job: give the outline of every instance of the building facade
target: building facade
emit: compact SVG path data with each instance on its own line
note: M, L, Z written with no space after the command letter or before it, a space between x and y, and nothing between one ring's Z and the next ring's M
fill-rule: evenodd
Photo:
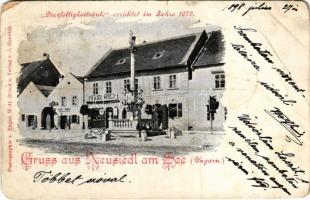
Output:
M52 113L52 111L49 104L48 97L58 83L62 76L56 67L51 61L48 54L44 54L44 60L35 61L28 63L21 64L21 70L20 75L17 79L18 99L18 103L20 111L20 117L19 124L20 128L25 129L46 129L50 127L52 123L51 117L46 113ZM48 123L45 123L47 119Z
M47 98L44 94L39 88L39 87L32 82L29 82L28 84L21 94L19 95L18 100L18 104L20 111L19 127L24 130L27 129L41 129L42 125L41 120L42 112L42 108L47 107L48 107L48 102Z
M208 101L211 95L219 101L225 87L225 75L223 69L224 64L222 60L223 56L224 47L222 35L220 31L209 33L204 32L190 35L137 45L137 51L135 54L136 77L135 78L135 88L142 92L145 102L142 111L142 119L155 119L158 127L162 128L164 119L168 118L168 126L178 128L182 130L209 130L211 127L211 120L212 116L208 111ZM85 102L93 112L89 116L90 126L101 126L110 127L107 119L124 120L132 120L132 115L123 102L126 93L124 91L130 87L130 53L128 48L111 50L106 56L101 59L85 77ZM214 129L222 130L225 117L225 108L220 104L218 109L212 120L212 125ZM153 114L147 110L153 110Z
M58 85L54 87L50 86L35 85L33 82L30 82L19 96L18 99L18 103L21 115L20 126L22 129L55 130L74 130L87 128L87 117L81 115L80 110L84 100L83 97L83 78L75 76L69 72L65 77L61 77Z
M53 118L54 118L54 129L63 129L67 130L76 129L81 129L85 128L85 123L83 126L83 121L84 121L83 117L80 113L81 106L83 105L83 77L77 77L71 73L67 73L64 77L60 82L53 90L48 97L48 102L54 102L53 107L55 111Z

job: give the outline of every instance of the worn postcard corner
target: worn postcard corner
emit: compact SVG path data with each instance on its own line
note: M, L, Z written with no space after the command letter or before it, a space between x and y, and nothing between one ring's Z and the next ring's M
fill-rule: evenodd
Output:
M3 4L1 6L1 13L2 13L8 10L9 9L13 8L17 5L21 3L23 1L5 1L7 2L3 2Z
M309 193L310 170L309 99L309 7L304 1L200 1L191 2L171 1L167 2L155 1L131 2L117 1L25 1L7 3L2 6L1 25L1 66L0 70L1 122L1 188L8 199L103 199L188 198L192 199L221 198L306 198Z

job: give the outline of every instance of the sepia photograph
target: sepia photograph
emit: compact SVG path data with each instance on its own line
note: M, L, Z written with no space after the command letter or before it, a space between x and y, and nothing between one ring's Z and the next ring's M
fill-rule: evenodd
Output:
M309 13L308 4L301 1L79 1L16 1L3 3L1 12L0 123L0 188L7 199L84 199L275 199L308 198L310 184L310 153L309 52Z
M62 27L51 30L38 30L28 34L28 40L22 42L19 48L20 60L28 59L26 63L20 63L21 69L17 82L18 105L20 109L20 118L19 127L24 138L20 143L61 153L84 153L85 149L94 150L104 153L124 153L134 151L143 153L156 154L172 151L176 153L183 154L194 151L216 150L224 133L223 124L226 118L227 110L220 102L225 86L224 60L225 50L224 36L219 25L208 25L198 29L189 27L182 31L187 34L171 36L163 34L161 39L153 40L147 38L155 37L158 32L165 33L163 22L156 23L158 30L154 31L148 26L144 27L138 23L120 24L114 21L97 23L96 29L91 31L99 38L106 33L100 32L107 26L115 25L120 36L113 37L115 41L124 39L127 33L128 42L118 42L122 47L113 47L118 43L102 39L101 48L94 48L89 51L98 51L104 48L106 52L100 51L95 58L88 57L89 62L69 57L73 54L78 57L93 56L88 52L81 50L81 45L93 45L94 41L89 37L87 41L83 36L75 35L79 30L79 35L90 34L89 31L73 28L66 29ZM175 20L170 20L171 25L194 22ZM71 49L63 49L61 40L66 43ZM42 55L40 60L32 59L37 56L40 51ZM73 44L68 44L71 40L70 36L76 37ZM53 34L63 34L62 38L58 38ZM75 51L67 55L62 54L68 51ZM61 41L59 45L55 44L56 39ZM134 30L128 27L137 28L137 35ZM49 40L42 44L42 38ZM84 74L79 70L83 66ZM85 66L90 62L96 64Z

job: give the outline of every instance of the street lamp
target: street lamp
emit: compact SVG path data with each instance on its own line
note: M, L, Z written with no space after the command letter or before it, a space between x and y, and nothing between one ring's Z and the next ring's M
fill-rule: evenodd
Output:
M216 100L216 96L209 96L209 103L210 104L206 105L208 114L210 118L211 122L211 134L213 134L213 125L214 115L219 106L219 102Z

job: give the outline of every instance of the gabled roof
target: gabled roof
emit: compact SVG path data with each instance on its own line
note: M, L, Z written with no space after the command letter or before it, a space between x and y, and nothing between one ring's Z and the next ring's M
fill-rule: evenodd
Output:
M39 95L39 97L42 97L45 101L46 97L43 93L42 90L41 91L37 85L36 85L31 81L30 81L23 91L19 96L19 100L20 99L24 96L27 99L29 95L31 96L35 96ZM33 103L32 101L31 103Z
M206 39L207 39L207 35L205 31L198 34L192 34L184 36L173 38L163 40L149 43L145 43L137 45L137 51L135 54L135 67L136 71L149 70L169 68L169 67L186 66L189 64L189 60L192 60L193 52L197 51L197 45L203 45ZM96 76L116 74L117 73L130 72L130 52L128 47L126 48L111 50L105 58L100 60L86 76L87 77L92 77Z
M59 90L65 90L67 93L67 90L70 94L70 86L72 89L72 87L76 89L76 88L80 88L81 92L83 92L83 90L84 78L75 75L70 72L68 72L65 76L64 75L62 79L58 84L58 85L52 88L53 87L50 87L52 90L49 95L49 97L53 98L58 95L59 95Z
M51 86L41 85L36 85L36 87L40 90L42 94L46 97L52 92L55 87Z
M69 72L63 77L63 78L60 82L56 87L60 87L59 86L63 81L69 79L67 78L73 77L73 79L75 79L81 83L82 85L84 82L84 77L75 75L73 73Z
M48 55L45 59L28 63L25 63L21 64L21 68L20 73L17 79L18 91L19 94L23 93L22 92L29 83L31 81L36 85L52 86L56 86L58 84L59 80L60 73L56 67L49 58Z
M22 66L20 73L20 75L17 80L18 80L18 83L22 82L25 79L31 74L39 68L39 66L43 64L46 60L45 58L44 60L34 61L29 63L25 63L21 64Z
M220 31L213 31L215 32L211 32L209 37L200 55L194 64L194 67L209 66L221 64L225 63L224 62L223 58L224 56L225 50L222 32Z
M84 83L84 77L80 76L77 76L71 73L76 79L82 83Z

